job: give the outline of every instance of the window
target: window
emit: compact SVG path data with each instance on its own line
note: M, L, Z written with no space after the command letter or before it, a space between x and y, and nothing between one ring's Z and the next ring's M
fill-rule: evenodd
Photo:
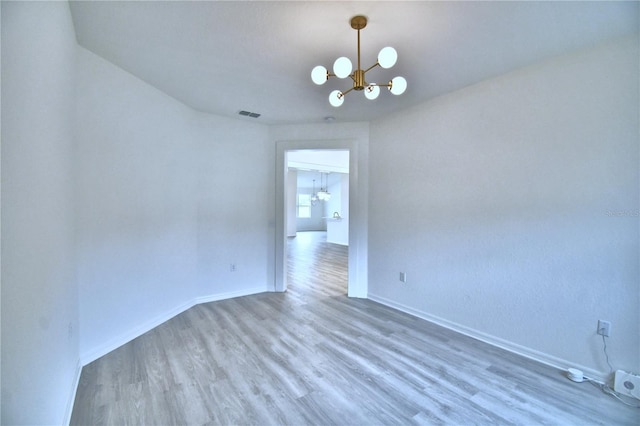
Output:
M297 217L302 218L311 218L311 198L310 194L298 194Z

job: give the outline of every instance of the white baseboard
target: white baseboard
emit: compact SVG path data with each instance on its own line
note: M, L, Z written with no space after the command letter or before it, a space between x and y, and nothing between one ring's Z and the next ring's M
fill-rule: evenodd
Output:
M78 359L75 373L69 398L65 412L65 416L62 425L69 425L70 423L78 387L82 369L82 365Z
M81 362L83 366L88 364L149 331L177 315L194 306L193 299L187 302L175 307L168 311L144 323L137 326L122 334L111 339L105 343L81 355Z
M262 293L267 291L266 287L256 287L233 292L221 293L198 297L179 305L164 313L159 315L152 319L110 340L104 344L91 350L81 354L80 361L82 366L86 365L92 362L123 345L140 336L185 311L198 304L234 298L253 294Z
M206 303L223 300L255 294L267 292L267 287L258 287L254 288L245 289L240 291L230 292L198 297L194 300L194 305Z
M459 333L497 347L544 364L563 371L570 367L577 368L583 371L586 376L605 383L609 379L598 371L588 367L576 364L568 360L563 359L517 344L459 324L450 321L404 305L391 300L384 297L369 293L368 299L417 317Z

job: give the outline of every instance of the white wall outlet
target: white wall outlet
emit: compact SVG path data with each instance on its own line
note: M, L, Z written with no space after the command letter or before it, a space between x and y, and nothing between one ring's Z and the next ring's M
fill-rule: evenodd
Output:
M601 320L599 320L598 323L597 333L598 335L602 335L606 337L609 337L610 333L611 323L607 321Z
M640 376L620 370L615 371L614 390L619 393L623 395L632 397L636 398L640 400Z
M407 277L405 272L400 272L399 276L399 280L404 283L408 282L407 281Z
M232 263L231 265L230 263L230 272L236 272L237 268L236 270L236 264Z

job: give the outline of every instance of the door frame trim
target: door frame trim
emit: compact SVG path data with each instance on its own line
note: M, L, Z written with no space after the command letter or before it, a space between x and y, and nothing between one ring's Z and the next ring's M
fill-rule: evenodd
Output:
M348 260L348 297L367 298L367 278L366 269L367 265L366 234L366 227L363 231L358 224L365 222L366 212L366 199L362 200L359 196L360 175L358 165L359 161L358 148L358 141L354 139L337 139L333 140L285 140L276 142L276 199L275 248L274 291L283 292L287 290L286 269L286 210L285 206L287 165L286 156L287 151L304 150L349 150L349 237Z

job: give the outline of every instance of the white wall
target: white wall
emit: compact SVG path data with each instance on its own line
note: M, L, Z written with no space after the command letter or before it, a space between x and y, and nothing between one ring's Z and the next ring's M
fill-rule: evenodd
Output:
M75 268L72 157L75 60L75 36L67 3L2 2L2 319L2 424L61 424L68 420L68 411L79 371L78 358L78 301Z
M77 197L81 338L80 351L83 363L89 362L164 321L196 303L266 290L268 283L266 257L270 245L268 225L269 211L261 209L273 193L269 185L267 130L265 126L198 113L83 48L79 48L78 69L77 139L78 143L77 167L78 193ZM230 270L230 263L236 264L236 273Z
M78 94L76 127L77 145L77 218L78 274L80 293L81 352L84 363L93 358L90 354L98 350L97 356L117 345L128 335L135 337L145 324L161 318L195 297L197 258L197 206L196 202L197 160L190 128L191 110L83 48L78 48Z
M472 86L371 124L370 159L369 296L481 338L562 367L577 366L603 378L608 372L600 337L595 334L598 318L613 322L608 347L613 367L640 371L639 288L639 153L638 38L560 58ZM399 271L407 272L408 283L399 283Z
M273 230L272 213L274 196L273 175L274 148L268 141L268 127L245 120L236 120L198 113L191 124L199 160L197 196L198 216L197 220L198 262L197 293L200 301L212 300L265 291L272 289L273 278L269 271L273 269L269 256L273 249ZM236 264L236 272L230 272L231 263Z

